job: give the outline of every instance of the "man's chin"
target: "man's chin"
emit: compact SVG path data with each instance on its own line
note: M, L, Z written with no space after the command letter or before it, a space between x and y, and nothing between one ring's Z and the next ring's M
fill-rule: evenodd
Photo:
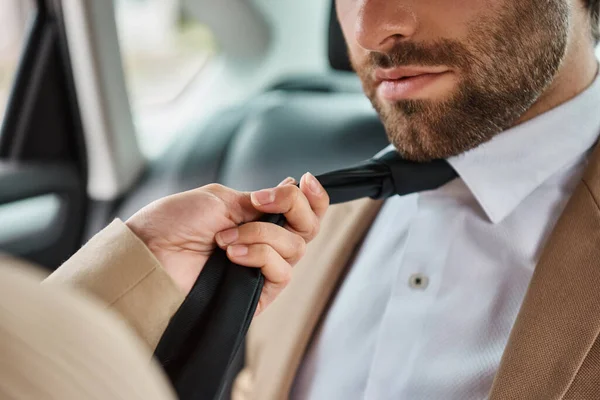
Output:
M400 134L388 135L388 138L404 159L417 162L427 162L436 159L446 158L450 156L445 152L438 148L424 145L424 137L415 137L415 134L411 134L406 132Z
M490 126L479 126L476 130L465 123L466 113L457 112L458 108L449 107L445 104L434 104L424 101L406 101L393 104L374 104L387 133L389 140L404 158L414 161L423 162L438 159L446 159L469 151L492 138L497 133L491 131Z
M388 134L388 139L405 159L417 162L426 162L438 159L445 159L462 154L477 147L487 140L481 137L463 137L459 142L455 137L447 135L443 133L427 129L419 128L413 125L404 125L408 129L397 130L398 125L392 125L397 129L389 129L385 123Z
M385 128L389 141L405 159L413 161L422 162L430 161L434 159L446 158L450 156L447 148L442 144L439 136L420 124L416 123L414 116L407 116L407 113L417 113L420 111L415 103L412 107L402 112L398 112L397 106L392 107L387 105L378 104L376 107Z

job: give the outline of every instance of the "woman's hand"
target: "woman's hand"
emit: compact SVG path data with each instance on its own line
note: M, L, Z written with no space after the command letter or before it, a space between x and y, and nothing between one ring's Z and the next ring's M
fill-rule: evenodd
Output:
M144 242L183 291L188 294L208 259L217 246L227 251L228 258L237 264L249 267L260 268L265 278L265 283L258 307L257 314L271 303L289 282L292 268L303 256L306 246L318 233L321 219L329 206L329 197L318 181L310 174L305 174L301 180L299 189L292 178L285 179L278 187L252 193L238 192L223 186L214 184L161 199L142 209L126 222L130 229ZM283 228L271 223L255 222L263 213L284 214L288 223Z

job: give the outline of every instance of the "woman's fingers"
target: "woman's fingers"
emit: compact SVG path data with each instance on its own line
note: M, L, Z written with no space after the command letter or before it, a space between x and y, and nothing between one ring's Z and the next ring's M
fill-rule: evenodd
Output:
M306 173L302 178L298 188L294 179L288 178L277 187L252 193L248 196L252 205L259 213L283 214L287 221L285 226L281 227L271 223L259 222L250 222L216 234L215 239L219 247L226 250L228 258L236 264L248 267L260 268L266 280L256 313L261 311L277 297L290 281L292 274L292 268L304 255L307 243L317 235L321 221L329 205L329 197L315 177ZM244 211L237 213L244 218L252 214Z
M216 235L216 241L220 248L225 249L232 245L266 244L273 248L282 258L292 265L294 265L301 259L305 252L306 248L306 242L303 237L296 233L274 224L263 222L252 222L220 233Z
M320 225L320 220L327 210L329 203L329 198L326 192L317 180L311 174L307 174L302 177L300 188L292 184L284 184L275 188L252 193L251 198L252 202L257 209L264 213L278 214L282 214L286 217L287 223L286 227L302 236L307 242L311 241L318 233Z
M250 245L232 245L227 248L227 255L230 260L235 263L243 266L260 268L266 280L256 313L259 313L274 300L287 285L291 279L292 273L292 266L276 251L271 246L264 244L252 244Z

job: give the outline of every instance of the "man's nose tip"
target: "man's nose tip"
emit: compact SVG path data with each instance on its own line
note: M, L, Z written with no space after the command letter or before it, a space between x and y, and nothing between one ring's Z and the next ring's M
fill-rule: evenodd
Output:
M400 42L408 39L414 36L418 26L416 15L409 9L405 7L397 5L395 1L383 0L366 0L360 7L354 28L354 38L360 47L369 51L387 53Z

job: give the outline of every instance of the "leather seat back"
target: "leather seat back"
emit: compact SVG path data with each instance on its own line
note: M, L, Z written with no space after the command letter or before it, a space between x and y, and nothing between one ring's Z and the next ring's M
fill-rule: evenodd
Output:
M361 94L333 93L326 94L305 92L295 93L280 92L271 94L270 102L241 123L229 146L219 178L222 183L241 190L252 190L274 185L288 176L299 178L304 172L311 171L315 175L354 164L372 156L388 143L382 126L367 100Z

